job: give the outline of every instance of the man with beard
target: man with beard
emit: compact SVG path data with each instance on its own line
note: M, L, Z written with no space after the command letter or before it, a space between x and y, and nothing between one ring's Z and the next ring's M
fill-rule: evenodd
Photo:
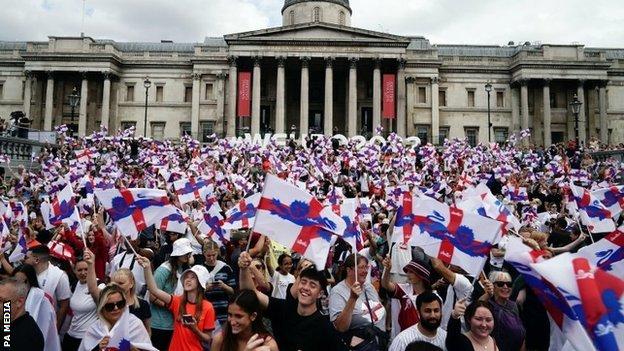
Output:
M442 350L446 350L445 345L446 331L439 328L442 317L442 300L437 294L429 290L418 295L416 301L416 305L420 318L420 322L406 329L397 335L393 341L388 351L403 351L411 343L415 341L424 341L441 348Z

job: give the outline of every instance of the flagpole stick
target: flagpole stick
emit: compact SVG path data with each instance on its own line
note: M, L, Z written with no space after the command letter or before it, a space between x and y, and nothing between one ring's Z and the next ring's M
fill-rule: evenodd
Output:
M583 232L582 227L578 218L575 218L576 222L579 228L580 233L582 234ZM588 229L588 234L591 240L592 244L595 243L594 239L590 231Z
M133 247L126 236L122 234L122 236L127 244L131 249L135 256L137 257L139 256L138 254Z
M257 221L258 220L254 220L254 224L253 227L252 227L248 237L248 241L246 249L247 252L249 253L251 241L254 231L255 233L255 228ZM262 190L261 197L259 201L259 205L260 203L264 197L265 188L266 188L267 177L269 174L268 172L265 176L264 183ZM256 215L257 217L257 212L259 209L259 207L256 211Z

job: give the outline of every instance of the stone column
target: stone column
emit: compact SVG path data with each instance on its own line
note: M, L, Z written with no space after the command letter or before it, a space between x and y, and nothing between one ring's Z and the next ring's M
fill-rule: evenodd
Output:
M325 136L331 137L333 133L333 66L333 57L326 57L325 60L326 64L325 77L325 88L324 111L324 132Z
M413 113L415 102L414 104L415 96L415 84L416 78L412 76L408 76L405 78L407 94L406 92L407 110L406 114L407 124L407 133L410 135L414 135L414 122Z
M46 98L45 103L44 126L43 130L48 131L52 131L53 102L54 86L54 79L52 71L46 71L47 75Z
M228 61L230 66L229 71L228 99L227 122L226 137L234 137L236 133L236 119L237 97L237 56L229 56Z
M517 132L520 128L519 115L519 93L517 87L512 84L511 87L511 103L512 113L510 129L511 133Z
M82 137L86 135L87 129L87 116L88 94L88 85L87 72L81 72L82 78L80 100L79 114L78 131L78 135Z
M285 129L285 65L286 57L281 56L276 58L278 63L277 72L276 97L276 114L275 129L275 133L284 133Z
M579 132L578 130L579 140L579 144L586 146L586 127L587 129L586 116L585 111L587 102L585 98L584 87L585 80L579 80L578 83L577 92L578 100L583 104L580 106L580 110L578 118L579 120L578 124Z
M398 84L397 89L397 135L404 137L405 135L406 129L406 92L405 71L405 67L406 61L403 59L398 59L397 84Z
M301 57L301 78L300 101L300 116L299 131L299 135L308 134L309 124L309 65L310 57Z
M192 90L191 120L191 135L198 140L204 140L200 135L200 129L199 125L200 115L200 99L201 83L202 73L193 73L192 76L193 81Z
M604 144L608 144L608 121L607 110L606 97L607 97L606 93L607 81L604 81L599 83L599 115L600 121L599 119L600 131L600 141Z
M544 133L543 137L544 147L546 148L550 146L552 142L551 139L551 120L552 120L551 116L550 95L550 85L551 79L545 79L543 89L543 133Z
M110 104L111 82L111 73L107 71L103 72L102 73L104 79L103 84L102 110L101 108L101 120L100 124L108 129L109 129L110 113Z
M373 83L373 123L372 130L374 131L381 123L381 59L377 58L374 60Z
M349 60L350 69L349 67L348 106L348 118L347 122L348 130L348 137L354 137L357 133L357 118L358 120L357 111L357 100L358 96L357 89L357 61L360 59L356 57L351 57Z
M440 144L439 132L440 128L439 111L439 77L431 77L431 111L432 117L431 128L432 144L436 145Z
M226 122L225 121L225 97L224 93L225 85L225 80L227 76L227 73L217 73L216 76L216 98L217 102L216 109L216 119L222 123Z
M522 116L521 123L521 130L525 130L529 128L529 119L528 96L528 80L520 80L521 88L521 112Z
M253 136L260 133L260 111L261 89L261 57L256 56L252 59L254 60L253 75L252 82L253 80L252 95L251 135Z
M23 107L23 111L26 116L32 120L33 120L32 116L30 114L31 107L32 87L32 75L31 71L25 71L24 74L25 74L24 89Z

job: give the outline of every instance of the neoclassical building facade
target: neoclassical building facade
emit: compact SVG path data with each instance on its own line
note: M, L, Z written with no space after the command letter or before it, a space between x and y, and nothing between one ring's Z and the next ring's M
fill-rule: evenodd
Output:
M570 105L575 95L582 104L578 115L580 140L597 137L605 143L624 143L624 49L589 48L583 45L513 44L506 46L485 46L433 44L424 37L401 36L351 27L352 10L348 0L286 0L282 10L283 26L204 39L197 43L175 43L167 40L157 43L120 42L82 37L50 37L47 42L0 42L0 116L7 117L12 111L23 110L33 121L33 128L49 131L59 124L69 124L82 136L104 125L113 130L135 125L139 134L161 139L174 139L187 132L201 140L213 132L227 137L242 133L339 133L348 136L370 134L379 123L403 136L416 136L436 144L445 138L466 137L472 142L504 140L510 133L530 128L534 144L546 145L575 138L575 116ZM72 110L69 97L75 89L81 100ZM152 84L148 89L144 83L146 76ZM386 86L387 76L396 83ZM488 126L488 109L491 117L491 130ZM489 93L484 89L488 82L492 88Z

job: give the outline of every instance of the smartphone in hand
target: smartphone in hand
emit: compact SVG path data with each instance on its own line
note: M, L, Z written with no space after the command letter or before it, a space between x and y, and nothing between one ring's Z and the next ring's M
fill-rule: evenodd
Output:
M182 316L182 320L183 324L192 324L194 323L194 319L193 315L189 314L185 314L183 315Z

